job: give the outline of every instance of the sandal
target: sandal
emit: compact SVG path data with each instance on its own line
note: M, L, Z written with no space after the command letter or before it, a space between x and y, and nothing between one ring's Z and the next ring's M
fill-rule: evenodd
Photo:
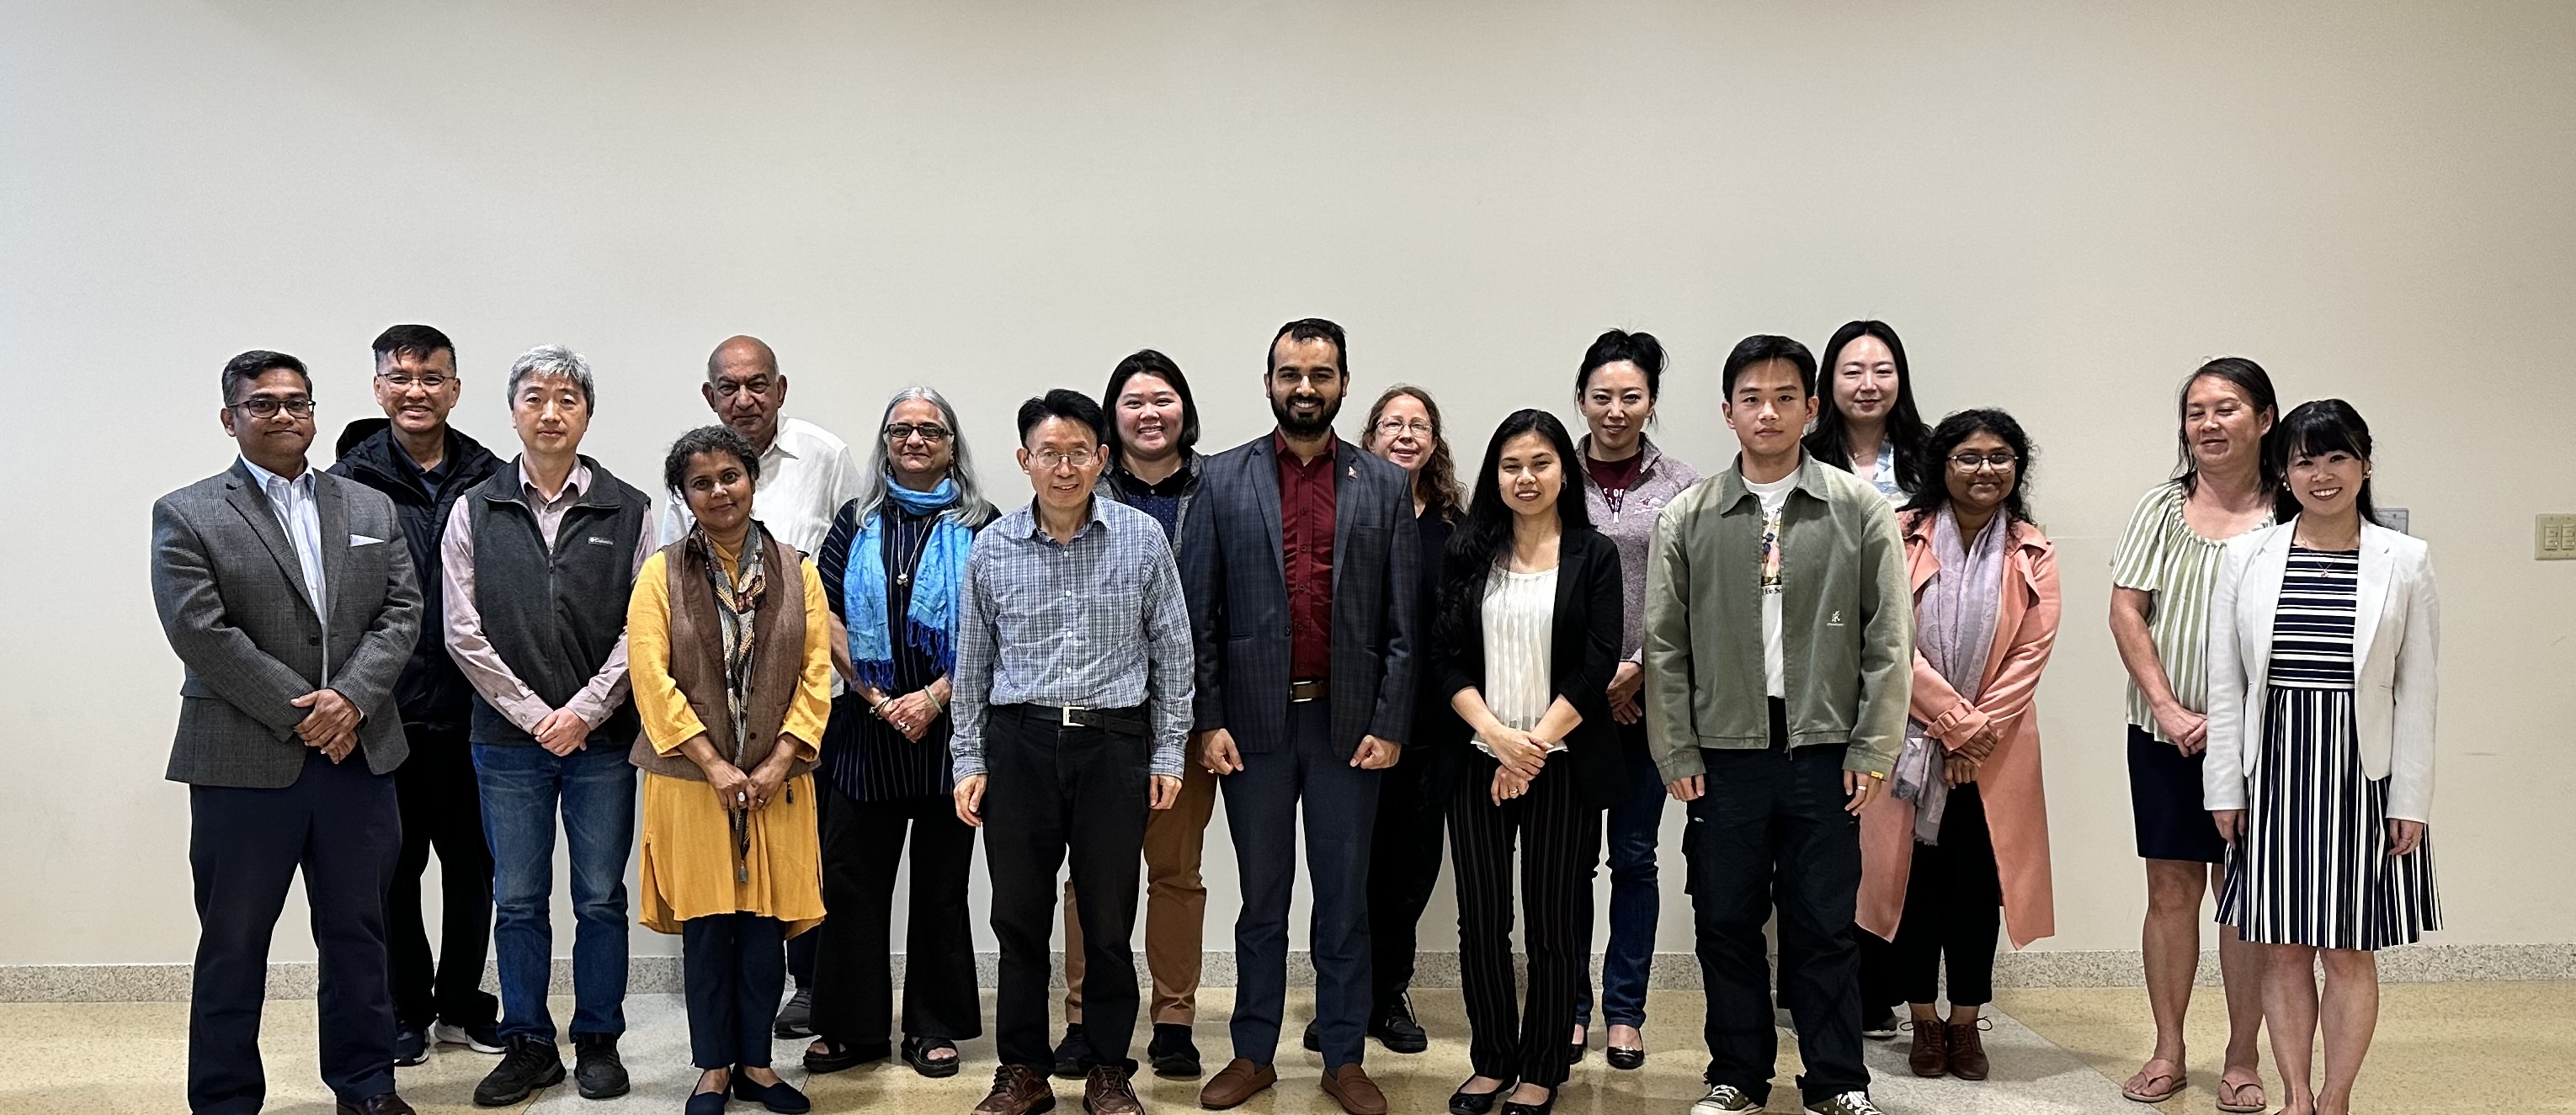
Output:
M901 1058L920 1075L930 1078L943 1078L955 1076L960 1070L960 1056L954 1043L948 1039L906 1036L901 1045ZM928 1055L936 1050L946 1050L951 1055L943 1059L934 1059Z
M2157 1104L2172 1098L2189 1086L2188 1072L2177 1064L2171 1071L2148 1071L2155 1064L2176 1064L2168 1059L2158 1058L2149 1061L2132 1080L2143 1080L2139 1085L2123 1085L2122 1096L2129 1101L2145 1104ZM2166 1085L2160 1091L2155 1087L2160 1083Z
M2259 1077L2254 1081L2238 1083L2222 1079L2218 1087L2217 1110L2235 1115L2258 1115L2268 1109L2267 1098L2263 1091L2263 1085ZM2249 1089L2254 1096L2250 1102L2245 1098Z

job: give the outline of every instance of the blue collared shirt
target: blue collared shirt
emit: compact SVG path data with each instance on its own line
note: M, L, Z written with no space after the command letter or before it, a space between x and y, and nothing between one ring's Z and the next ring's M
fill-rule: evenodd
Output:
M1089 518L1070 542L1060 543L1042 530L1030 505L1007 512L978 535L970 554L959 629L952 710L954 777L984 774L984 740L989 709L1018 704L1120 709L1149 704L1153 775L1181 777L1194 688L1193 651L1187 609L1170 544L1153 517L1096 494Z
M310 605L323 631L324 659L321 679L327 688L330 671L327 650L329 643L328 617L315 473L309 466L291 481L240 457L240 461L261 489L297 555Z

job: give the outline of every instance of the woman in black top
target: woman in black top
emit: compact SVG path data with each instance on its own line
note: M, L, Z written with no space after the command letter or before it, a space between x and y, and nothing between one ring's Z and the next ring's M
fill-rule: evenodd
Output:
M971 538L996 512L980 495L952 407L930 387L898 391L885 412L866 490L840 510L815 563L838 627L833 659L847 690L835 699L822 750L822 851L826 918L816 964L812 1043L803 1061L810 1072L833 1072L893 1054L886 1028L892 1009L889 924L896 875L908 834L913 858L901 1053L924 1076L945 1077L958 1072L956 1043L982 1032L966 897L975 834L953 812L946 712L956 615Z

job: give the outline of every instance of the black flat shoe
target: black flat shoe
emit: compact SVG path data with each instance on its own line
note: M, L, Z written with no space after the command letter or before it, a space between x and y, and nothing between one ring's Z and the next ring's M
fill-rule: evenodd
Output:
M888 1046L865 1046L845 1045L822 1038L828 1051L818 1054L809 1045L802 1057L802 1065L810 1074L827 1074L842 1071L892 1056L892 1049Z
M1090 1068L1091 1053L1082 1023L1072 1023L1067 1026L1063 1039L1055 1048L1053 1070L1056 1077L1066 1079L1082 1079Z
M1528 1104L1506 1100L1501 1107L1502 1115L1548 1115L1552 1110L1558 1090L1552 1088L1548 1099L1537 1104Z
M1584 1039L1570 1042L1569 1057L1568 1065L1579 1064L1584 1061L1588 1047L1589 1030L1586 1026Z
M1194 1079L1203 1074L1200 1052L1193 1043L1191 1027L1181 1024L1157 1023L1147 1050L1147 1058L1155 1074L1160 1077L1172 1079Z
M1318 1021L1310 1020L1303 1032L1302 1044L1305 1049L1311 1052L1322 1052L1322 1046Z
M810 1099L783 1080L776 1084L762 1085L751 1080L738 1068L732 1076L731 1093L734 1098L761 1103L766 1110L783 1115L804 1115L811 1110Z
M722 1115L730 1098L726 1092L693 1093L684 1105L684 1115Z
M1515 1081L1505 1080L1492 1092L1474 1093L1465 1091L1463 1086L1449 1097L1447 1109L1452 1115L1488 1115L1495 1110L1499 1101L1518 1085Z
M1624 1070L1636 1070L1642 1068L1646 1060L1646 1052L1642 1048L1634 1049L1611 1046L1605 1048L1605 1058L1608 1064L1615 1069Z
M955 1076L959 1072L961 1059L953 1042L943 1038L920 1038L908 1036L903 1040L901 1051L902 1059L922 1076L930 1078L943 1078ZM931 1059L928 1054L938 1049L946 1049L953 1055L946 1059Z

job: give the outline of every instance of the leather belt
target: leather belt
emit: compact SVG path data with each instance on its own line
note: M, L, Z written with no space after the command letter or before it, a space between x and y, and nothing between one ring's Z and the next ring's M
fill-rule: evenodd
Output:
M1304 680L1292 680L1289 687L1290 703L1306 703L1326 698L1329 692L1327 682L1321 679L1308 679Z
M1009 707L1021 717L1060 729L1083 728L1097 729L1115 735L1143 738L1150 734L1150 728L1138 709L1103 709L1079 706L1058 707L1025 704Z

